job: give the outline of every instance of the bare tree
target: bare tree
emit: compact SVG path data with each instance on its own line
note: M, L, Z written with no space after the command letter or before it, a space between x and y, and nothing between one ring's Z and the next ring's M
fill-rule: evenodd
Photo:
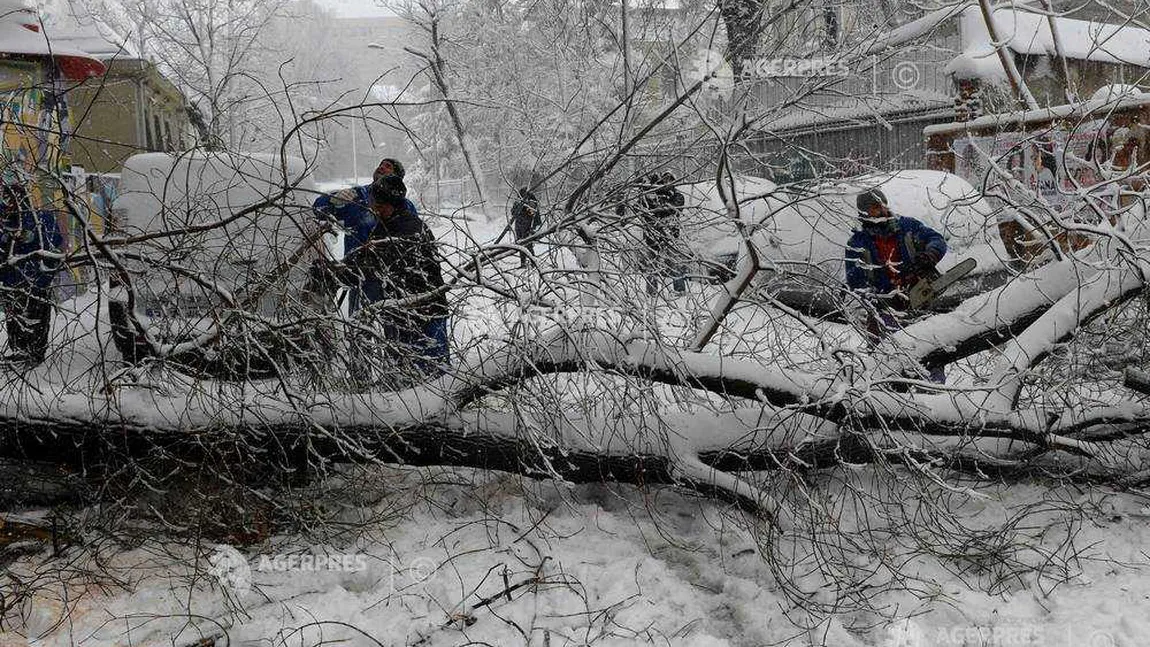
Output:
M72 324L60 327L48 362L11 380L0 408L0 454L11 459L67 463L95 476L102 495L123 495L133 513L156 508L155 491L241 508L260 499L272 475L283 488L331 475L335 464L463 466L563 481L668 484L734 503L788 596L817 615L867 607L873 575L854 558L868 554L895 574L883 586L898 586L905 567L884 555L872 533L841 530L842 506L871 507L921 552L938 551L978 565L994 579L1055 563L1056 578L1068 572L1066 548L1027 543L1021 512L990 531L965 528L952 503L988 482L1033 477L1142 490L1148 482L1146 288L1150 259L1144 160L1108 161L1101 182L1121 189L1127 199L1088 224L1049 210L1049 254L1022 268L1002 266L1004 280L944 312L928 312L872 348L856 325L837 317L812 315L779 298L780 283L814 274L814 262L773 257L770 226L820 198L804 184L751 183L734 169L758 163L747 142L779 113L835 88L835 80L811 80L781 104L724 114L686 62L723 20L740 57L754 51L762 32L757 3L727 3L720 14L675 25L645 56L599 46L527 68L589 75L540 79L537 96L501 69L460 87L476 52L439 34L442 7L426 5L434 50L416 53L429 63L438 92L407 100L280 107L285 132L277 153L256 159L224 155L229 181L254 191L240 204L178 160L154 178L155 222L114 237L85 228L85 245L64 260L93 267L101 281ZM514 143L492 155L502 162L550 136L560 144L537 165L550 190L543 226L529 239L552 245L527 271L511 267L521 250L496 227L481 233L452 218L437 222L446 285L431 292L391 295L346 318L332 301L300 289L318 239L307 172L316 149L300 144L320 126L378 109L388 116L446 110L475 184L484 184L473 159L495 142ZM640 201L651 189L644 179L673 168L691 201L684 224L699 231L726 228L743 261L731 283L711 283L707 272L720 263L684 242L678 250L696 285L691 299L645 294ZM615 11L595 3L552 3L556 16L511 15L518 4L460 3L489 21L528 29L525 60L567 35L575 46L626 35ZM430 375L386 329L389 317L448 293L455 323L451 363ZM206 64L221 56L235 79L259 32L227 27L184 7L158 21L187 54ZM247 99L205 65L203 92L218 143ZM635 81L575 106L580 94L624 64ZM798 574L809 570L840 586L833 602L817 602ZM841 312L859 304L834 275L823 282ZM856 40L840 43L843 58L855 61L876 51ZM506 596L546 579L542 558L523 584L505 583ZM207 37L217 23L229 38L183 41L174 23ZM187 474L211 474L217 488L176 487ZM1052 238L1071 231L1088 242L1063 250ZM654 79L668 79L666 97L644 99ZM533 112L546 117L501 128L498 121ZM979 201L996 188L990 182L955 201ZM148 302L171 302L169 316L148 316ZM401 124L418 144L427 133L417 121ZM936 366L950 370L947 385L925 379ZM872 476L887 487L878 495L858 485ZM1117 358L1098 338L1114 338L1125 351ZM250 529L250 537L267 536L267 523ZM477 97L470 91L485 84L498 89ZM1021 208L1018 192L1003 207ZM626 29L645 28L633 14Z

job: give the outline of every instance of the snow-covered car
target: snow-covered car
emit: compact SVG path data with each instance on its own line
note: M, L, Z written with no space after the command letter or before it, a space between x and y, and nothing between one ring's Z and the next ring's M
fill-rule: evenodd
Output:
M752 204L752 212L746 220L759 253L766 260L816 268L831 278L842 279L844 246L858 223L855 204L856 196L864 189L878 187L884 192L894 213L919 220L943 234L951 250L939 267L943 270L972 255L976 255L981 265L998 262L1005 254L993 210L970 183L955 175L946 172L916 170L864 176L819 184L791 187L775 192L762 201Z
M955 175L941 171L909 170L816 183L777 186L767 180L740 175L735 184L741 220L763 268L758 277L760 287L769 287L785 302L817 312L833 312L841 301L840 291L844 283L844 247L857 223L855 198L863 189L877 187L884 191L895 214L916 218L945 235L950 250L938 268L944 271L966 258L975 258L979 269L952 290L952 295L966 295L981 288L983 283L1000 279L1007 253L998 232L996 213L969 182ZM725 262L735 255L745 257L746 247L712 182L681 187L687 197L684 239L697 256Z
M745 246L731 212L724 203L713 179L707 181L680 185L679 190L684 194L685 202L684 214L681 220L683 242L697 267L690 268L697 273L725 279L730 277ZM777 185L767 179L743 174L734 175L734 193L739 203L739 216L743 222L748 222L749 211L755 202L777 190Z
M286 277L273 277L275 269L302 247L308 232L314 230L310 204L316 195L303 159L256 154L243 155L195 151L180 153L154 153L135 155L127 160L121 173L120 192L113 206L115 233L133 242L122 247L128 266L134 270L133 286L138 296L137 310L156 319L197 319L218 309L223 303L221 291L240 301L252 297L252 309L264 316L273 315L303 283L304 263L297 263Z

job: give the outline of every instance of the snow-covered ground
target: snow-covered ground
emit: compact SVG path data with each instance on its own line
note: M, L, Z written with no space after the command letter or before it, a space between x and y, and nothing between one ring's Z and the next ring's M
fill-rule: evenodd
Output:
M595 485L570 488L498 474L436 469L376 472L374 505L359 508L315 494L314 505L345 506L344 521L376 518L351 538L318 546L285 536L243 549L239 560L211 575L193 575L192 564L207 570L234 549L205 544L198 550L147 543L104 564L126 587L85 585L77 574L94 565L73 556L64 579L41 578L44 585L19 618L9 617L0 644L61 645L191 645L204 636L227 634L221 645L465 645L674 645L715 647L767 644L906 647L964 646L1138 647L1150 636L1150 580L1145 569L1150 561L1150 501L1026 485L990 489L961 507L972 528L1001 522L1008 507L1045 504L1046 539L1029 546L967 546L970 558L918 556L904 564L915 541L910 529L886 528L876 515L867 516L876 552L863 567L875 569L873 611L849 610L819 620L798 609L765 559L753 523L721 505L669 491ZM996 558L1037 562L1042 551L1081 552L1072 565L1079 570L1058 586L1056 569L998 581ZM803 587L810 602L833 603L836 581L801 569L781 572ZM1083 504L1089 510L1071 546L1063 545L1068 518L1057 510L1058 505ZM43 555L11 566L24 578L62 563ZM840 505L842 530L859 532L860 522L849 505ZM837 475L826 479L829 500L850 500ZM893 563L901 566L907 589L885 590ZM868 478L856 478L855 485L871 482L867 494L879 495L882 486Z

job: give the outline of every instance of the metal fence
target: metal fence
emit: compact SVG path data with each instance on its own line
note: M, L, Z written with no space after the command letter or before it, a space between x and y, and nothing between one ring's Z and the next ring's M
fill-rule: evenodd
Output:
M955 96L954 83L944 69L956 53L943 47L902 52L888 57L871 56L848 68L845 75L758 78L740 83L740 91L749 95L751 100L761 110L770 110L786 105L786 110L825 107L833 108L854 101L902 103L912 99L933 100Z
M785 105L765 126L751 147L761 164L758 173L786 182L824 175L852 175L876 169L893 170L925 167L925 143L922 131L927 125L953 121L955 88L951 79L943 69L955 54L953 38L945 37L927 47L905 49L884 57L870 57L853 66L845 76L825 78L774 78L752 81L743 88L760 110L769 111Z
M885 123L848 124L831 127L808 128L798 131L764 134L753 142L752 149L760 163L759 174L781 181L797 181L819 176L850 176L877 169L890 170L925 168L925 142L922 129L931 124L948 122L953 119L953 109L949 106L905 115Z

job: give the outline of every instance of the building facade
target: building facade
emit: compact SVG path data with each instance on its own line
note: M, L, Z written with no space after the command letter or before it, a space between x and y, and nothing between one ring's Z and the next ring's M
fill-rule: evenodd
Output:
M82 49L102 61L107 73L68 88L68 101L72 108L73 132L72 156L74 164L83 167L88 173L118 173L125 160L132 155L144 152L168 152L188 149L195 143L186 100L179 88L161 74L153 63L142 58L120 37L94 18L74 15L51 28L53 42Z
M903 22L884 32L859 20L865 13L840 5L842 14L830 22L821 14L809 16L812 24L831 23L810 32L838 45L839 50L822 49L809 37L801 42L807 47L793 52L815 58L820 51L855 54L847 76L827 77L745 79L740 89L759 111L777 115L764 121L752 145L755 159L752 170L784 182L825 175L851 175L873 170L925 168L924 127L970 119L989 113L1008 113L1022 107L1018 97L1012 92L978 6L971 5L898 18ZM1055 21L1063 46L1058 57L1046 16L999 6L992 14L1005 50L1040 107L1088 99L1101 88L1117 84L1145 83L1150 67L1150 30L1102 22L1108 14L1114 22L1118 4L1106 14L1075 12L1079 18L1056 17ZM856 43L834 36L831 27L853 23ZM874 16L884 15L881 6L874 6Z

